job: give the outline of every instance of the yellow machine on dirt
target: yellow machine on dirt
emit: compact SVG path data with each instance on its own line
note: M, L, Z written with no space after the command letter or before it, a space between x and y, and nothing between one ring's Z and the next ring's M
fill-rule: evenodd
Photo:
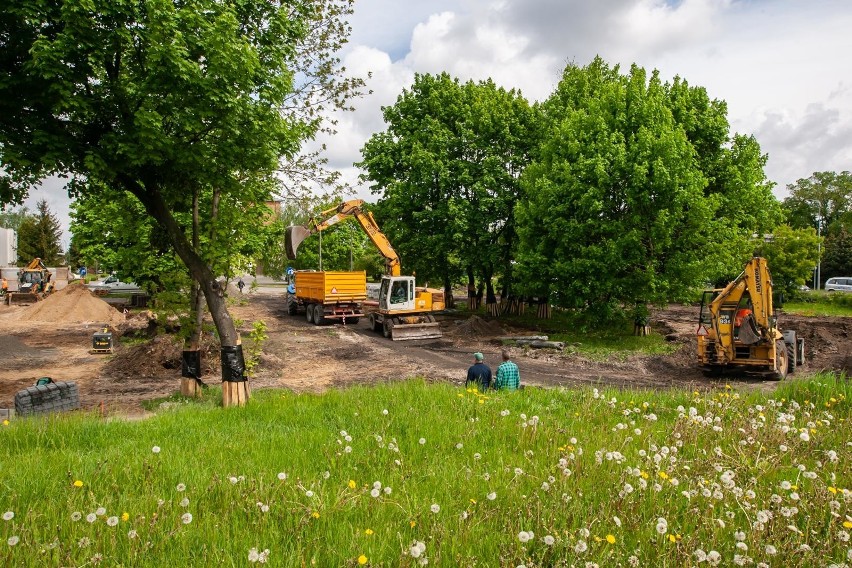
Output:
M54 284L51 280L51 274L40 258L35 258L25 267L20 270L18 274L19 286L17 292L12 292L7 295L7 300L8 304L19 303L19 304L36 302L50 294L53 290Z
M440 338L442 334L433 314L445 309L444 291L415 286L415 278L411 276L401 276L400 259L387 238L379 228L371 213L363 210L363 200L349 200L321 213L306 226L289 226L285 235L286 254L291 260L296 258L296 251L304 239L348 218L355 218L386 260L386 275L382 277L378 309L369 315L371 327L376 331L381 331L385 336L394 340L425 339Z
M804 363L804 339L797 337L795 330L780 331L773 305L773 292L771 276L765 258L754 257L746 264L742 273L724 288L704 291L702 298L697 335L697 349L700 362L710 373L719 373L732 367L764 373L777 381L794 372L796 366Z

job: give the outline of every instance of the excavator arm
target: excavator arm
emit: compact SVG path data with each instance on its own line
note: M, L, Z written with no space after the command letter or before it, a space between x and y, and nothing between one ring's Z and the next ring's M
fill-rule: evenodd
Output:
M363 208L364 200L357 199L343 202L338 206L322 212L316 217L312 218L306 226L295 225L288 227L285 236L285 251L289 259L295 259L299 245L307 238L328 228L346 219L354 217L385 259L387 274L398 277L401 273L399 257L387 238L379 228L371 212L367 212Z

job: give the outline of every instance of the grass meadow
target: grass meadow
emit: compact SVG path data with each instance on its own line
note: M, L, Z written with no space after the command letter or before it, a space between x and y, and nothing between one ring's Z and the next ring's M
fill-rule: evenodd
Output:
M825 376L781 383L774 393L740 392L727 387L710 391L547 390L530 388L514 393L487 395L417 380L310 395L278 391L257 391L247 408L221 409L213 391L200 401L168 400L150 419L131 421L79 414L37 420L17 419L0 426L0 566L360 566L631 566L852 566L852 447L849 382L845 377Z

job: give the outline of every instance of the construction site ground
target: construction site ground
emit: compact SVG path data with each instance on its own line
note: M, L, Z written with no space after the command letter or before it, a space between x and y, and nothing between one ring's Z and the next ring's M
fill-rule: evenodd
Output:
M676 349L671 355L632 355L619 360L593 361L578 355L546 349L505 347L498 337L535 334L535 330L508 328L498 319L487 321L477 317L441 316L442 339L394 342L369 329L366 317L354 325L311 325L303 317L286 314L283 288L267 287L242 295L230 309L246 339L254 321L264 320L268 334L251 389L280 388L304 393L420 377L428 381L462 385L474 351L482 352L493 369L499 362L501 349L508 348L521 373L523 384L532 387L616 386L641 389L679 387L702 390L729 383L740 388L773 389L777 383L763 378L728 375L718 378L706 377L697 364L695 353L697 306L675 305L652 312L652 330L667 337ZM149 312L140 311L123 314L82 288L59 292L33 306L0 306L0 408L13 408L15 393L34 384L39 377L77 382L83 408L133 415L143 414L142 402L175 394L179 390L182 345L168 334L158 333ZM779 320L784 329L794 329L805 339L806 361L788 381L822 370L852 372L852 319L835 317L803 317L784 314ZM218 351L211 337L204 341L203 363L205 383L220 383ZM107 325L116 337L113 354L92 354L92 335Z

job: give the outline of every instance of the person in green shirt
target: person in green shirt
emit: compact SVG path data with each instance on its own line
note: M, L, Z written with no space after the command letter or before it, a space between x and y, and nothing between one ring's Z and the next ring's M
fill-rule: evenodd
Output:
M508 352L504 350L502 354L503 363L497 369L494 384L495 390L517 390L520 386L520 376L518 366L510 360L510 356Z

